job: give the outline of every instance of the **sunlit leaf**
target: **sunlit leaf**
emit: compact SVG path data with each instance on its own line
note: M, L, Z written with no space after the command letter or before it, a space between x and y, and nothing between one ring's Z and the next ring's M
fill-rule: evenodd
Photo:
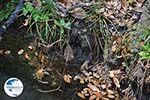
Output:
M117 49L117 45L113 45L111 49L112 49L112 52L115 52Z
M10 50L6 50L4 53L4 54L8 54L7 55L11 53L11 51Z
M24 49L21 49L18 51L18 55L20 55L24 53Z
M109 89L107 89L107 93L110 94L115 94L115 92Z
M25 19L25 23L24 21L23 26L27 26L29 23L29 19Z
M89 97L89 100L95 100L96 99L96 95L93 95Z
M31 60L31 59L28 54L29 53L25 53L24 57L26 58L24 59L30 60Z
M110 94L108 94L107 97L113 99L115 98L115 96Z
M44 76L44 71L45 70L41 69L39 70L35 73L35 74L37 78L37 79L41 80Z
M32 50L34 48L30 45L29 44L28 49Z
M100 91L96 86L91 84L90 82L87 86L92 90L97 92L101 92Z
M115 83L116 87L120 88L120 84L118 79L115 77L113 77L114 85Z
M72 78L70 75L64 75L63 78L65 82L70 83Z
M77 94L80 98L85 99L85 97L82 93L78 92Z

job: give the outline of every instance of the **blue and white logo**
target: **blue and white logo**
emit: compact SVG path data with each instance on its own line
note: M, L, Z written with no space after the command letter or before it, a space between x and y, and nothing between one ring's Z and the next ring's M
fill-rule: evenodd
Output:
M22 81L17 78L10 78L5 82L4 86L4 90L7 95L11 97L16 97L20 95L23 91L23 83L21 82Z

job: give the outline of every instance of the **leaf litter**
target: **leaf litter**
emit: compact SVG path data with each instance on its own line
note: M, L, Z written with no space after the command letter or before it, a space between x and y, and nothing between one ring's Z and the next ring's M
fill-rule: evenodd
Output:
M106 22L105 28L107 28L111 34L110 48L110 54L111 58L107 59L107 60L101 63L92 64L91 65L89 61L82 62L84 63L80 66L80 73L78 73L74 75L73 76L71 72L64 73L56 70L55 69L54 65L50 63L48 58L44 53L35 51L33 49L34 47L29 45L28 48L30 51L27 52L22 49L18 51L18 55L22 55L25 51L24 58L28 60L30 65L34 66L37 70L35 74L36 78L39 80L43 80L46 75L46 73L50 73L54 71L62 78L60 78L61 82L62 80L70 85L78 84L81 87L76 90L77 96L78 96L83 99L89 98L87 99L92 100L122 100L122 98L125 100L132 100L136 98L130 86L125 87L127 88L122 88L123 85L126 85L126 81L130 80L134 81L134 74L133 77L128 77L129 73L130 73L129 68L125 68L127 67L127 61L132 60L130 59L134 60L134 56L131 52L131 48L128 46L130 45L132 40L132 36L128 35L128 33L132 31L132 27L140 18L141 13L142 13L140 9L143 5L145 1L144 0L138 1L140 0L105 0L104 2L104 6L99 9L96 10L96 13L101 15L105 18ZM57 13L62 17L67 17L70 15L76 19L81 20L82 20L86 19L87 15L86 8L87 8L97 3L96 0L85 0L89 2L85 2L82 0L59 0L56 2L57 6ZM70 44L68 42L64 50L63 57L67 63L73 60L74 60L74 51ZM147 83L149 83L149 75L148 73L146 78L145 78ZM133 63L137 63L134 67L138 66L142 66L143 65L136 62ZM145 66L149 66L149 61L147 61ZM28 25L28 21L25 21L25 26ZM127 94L123 97L121 96L125 93ZM149 67L144 69L149 70ZM39 4L37 7L41 6L39 2ZM31 52L35 52L32 55Z

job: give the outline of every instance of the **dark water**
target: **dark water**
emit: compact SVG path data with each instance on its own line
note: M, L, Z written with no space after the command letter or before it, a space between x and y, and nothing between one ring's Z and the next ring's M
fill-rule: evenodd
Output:
M34 69L30 66L22 59L17 54L17 52L19 49L24 47L24 44L23 39L21 39L15 36L7 36L7 39L5 36L3 39L0 43L0 50L9 50L13 52L9 55L6 55L0 54L0 100L60 100L61 96L60 96L59 92L49 93L42 93L38 92L36 88L37 82L33 78ZM24 89L21 95L15 98L10 97L5 93L3 87L4 89L4 84L7 79L12 77L16 77L20 79L23 83L24 87Z
M57 94L53 93L54 94L50 93L46 93L46 94L38 92L37 90L36 92L36 88L34 82L32 80L26 79L22 77L20 77L16 75L3 73L4 72L0 72L0 100L61 100L58 98L60 98ZM19 77L19 79L23 82L24 88L24 89L21 95L17 97L13 98L6 95L3 89L4 83L8 78L13 77L11 76L15 77Z

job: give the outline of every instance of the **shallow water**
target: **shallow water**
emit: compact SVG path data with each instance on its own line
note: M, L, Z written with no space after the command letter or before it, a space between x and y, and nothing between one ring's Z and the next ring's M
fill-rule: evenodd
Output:
M36 87L37 81L36 82L33 78L34 69L30 66L18 56L16 54L19 49L24 47L24 43L23 43L22 39L15 39L18 37L9 36L6 38L4 37L2 41L0 43L0 48L1 50L4 49L12 51L13 52L9 55L0 55L0 100L60 100L61 96L59 93L60 92L48 93L41 93L37 91ZM16 77L20 79L23 83L24 87L24 89L21 95L17 97L13 98L8 96L4 91L4 84L7 79L11 78L12 77Z

